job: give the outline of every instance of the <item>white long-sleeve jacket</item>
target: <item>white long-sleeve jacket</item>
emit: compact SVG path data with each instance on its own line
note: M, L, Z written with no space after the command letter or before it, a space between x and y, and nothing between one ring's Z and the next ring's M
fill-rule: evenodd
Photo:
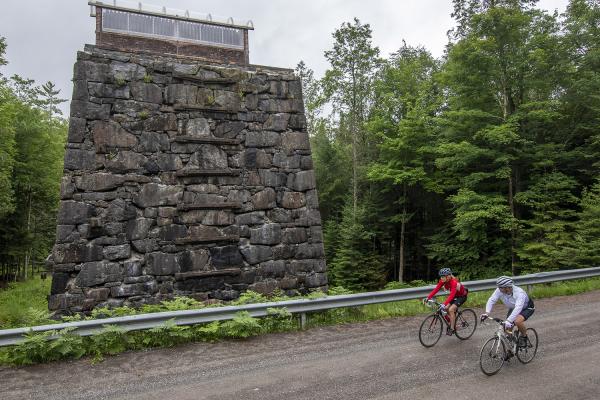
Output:
M486 313L490 313L495 303L500 299L509 309L513 309L512 313L508 316L507 320L512 323L524 308L526 308L529 302L529 298L526 292L518 286L513 286L512 295L503 294L498 288L495 290L488 300L486 306Z

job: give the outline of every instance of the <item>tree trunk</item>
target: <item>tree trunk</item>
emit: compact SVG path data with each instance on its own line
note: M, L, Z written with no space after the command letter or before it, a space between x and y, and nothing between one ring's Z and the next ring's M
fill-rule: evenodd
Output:
M511 271L513 276L515 276L517 272L517 263L515 250L516 242L516 231L514 227L511 227ZM515 210L513 190L512 171L511 172L508 179L508 194L509 198L508 199L512 217L516 218L515 214Z
M406 219L406 209L403 205L403 215L401 225L400 241L399 252L399 264L398 277L398 281L402 283L403 281L404 270L405 266L404 253L405 231Z
M399 260L399 253L398 249L400 248L400 232L397 226L397 224L394 229L395 234L394 236L395 238L393 242L394 243L393 256L393 275L392 279L395 280L393 281L398 280Z
M32 198L31 187L29 187L28 200L27 221L26 230L28 238L29 240L29 236L31 224L31 218ZM27 274L28 266L30 261L31 253L31 246L29 246L26 251L25 255L24 274L24 279L27 279Z
M400 232L399 260L399 264L398 281L402 283L403 279L405 264L404 250L405 236L405 229L407 220L406 215L406 185L404 182L403 186L402 207L401 234Z
M353 208L354 218L356 218L357 207L358 199L358 195L357 172L357 147L356 132L355 123L356 122L352 121L353 125L352 129L353 131L352 135L353 159Z
M358 196L358 184L357 180L358 172L357 174L358 164L357 149L358 143L357 136L358 134L357 129L357 109L358 101L357 99L358 95L357 91L354 65L351 70L352 88L352 100L350 120L351 126L350 128L352 137L352 145L353 191L353 218L356 219Z
M427 258L427 262L426 279L424 280L429 280L429 278L431 274L431 260L428 256Z

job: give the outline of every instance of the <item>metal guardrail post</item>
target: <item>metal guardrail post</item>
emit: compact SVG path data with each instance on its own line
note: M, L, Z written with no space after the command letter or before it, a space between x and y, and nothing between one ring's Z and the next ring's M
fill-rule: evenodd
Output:
M304 313L300 313L300 315L301 329L304 330L306 329L307 321L307 314L303 312Z

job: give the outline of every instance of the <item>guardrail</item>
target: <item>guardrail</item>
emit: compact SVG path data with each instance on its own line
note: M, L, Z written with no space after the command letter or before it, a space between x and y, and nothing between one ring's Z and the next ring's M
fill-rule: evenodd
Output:
M423 287L333 296L314 299L305 299L253 304L237 306L229 306L180 311L163 312L102 319L72 322L4 330L0 330L0 346L14 345L22 340L25 334L31 332L42 332L74 328L72 332L81 336L88 336L101 332L107 324L116 326L126 331L147 329L161 326L171 319L177 325L188 325L233 319L238 312L247 311L252 317L262 317L268 315L268 308L286 308L290 313L300 314L302 327L306 326L306 313L322 311L336 308L351 307L421 298L427 296L434 286ZM523 286L527 285L530 291L532 285L560 281L586 278L600 276L600 267L539 273L521 276L513 278L516 285ZM495 288L495 279L463 282L470 292L486 290ZM49 339L55 338L51 335Z

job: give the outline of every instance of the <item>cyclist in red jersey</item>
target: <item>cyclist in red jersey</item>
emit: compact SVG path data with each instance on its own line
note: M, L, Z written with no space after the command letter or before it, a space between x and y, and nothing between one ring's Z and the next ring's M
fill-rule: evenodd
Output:
M441 306L448 312L450 326L447 330L446 334L450 336L454 334L455 330L455 320L457 308L467 300L468 293L468 289L454 277L450 268L442 268L439 272L440 279L437 285L423 302L430 300L443 286L445 290L450 291L450 293L446 300Z

